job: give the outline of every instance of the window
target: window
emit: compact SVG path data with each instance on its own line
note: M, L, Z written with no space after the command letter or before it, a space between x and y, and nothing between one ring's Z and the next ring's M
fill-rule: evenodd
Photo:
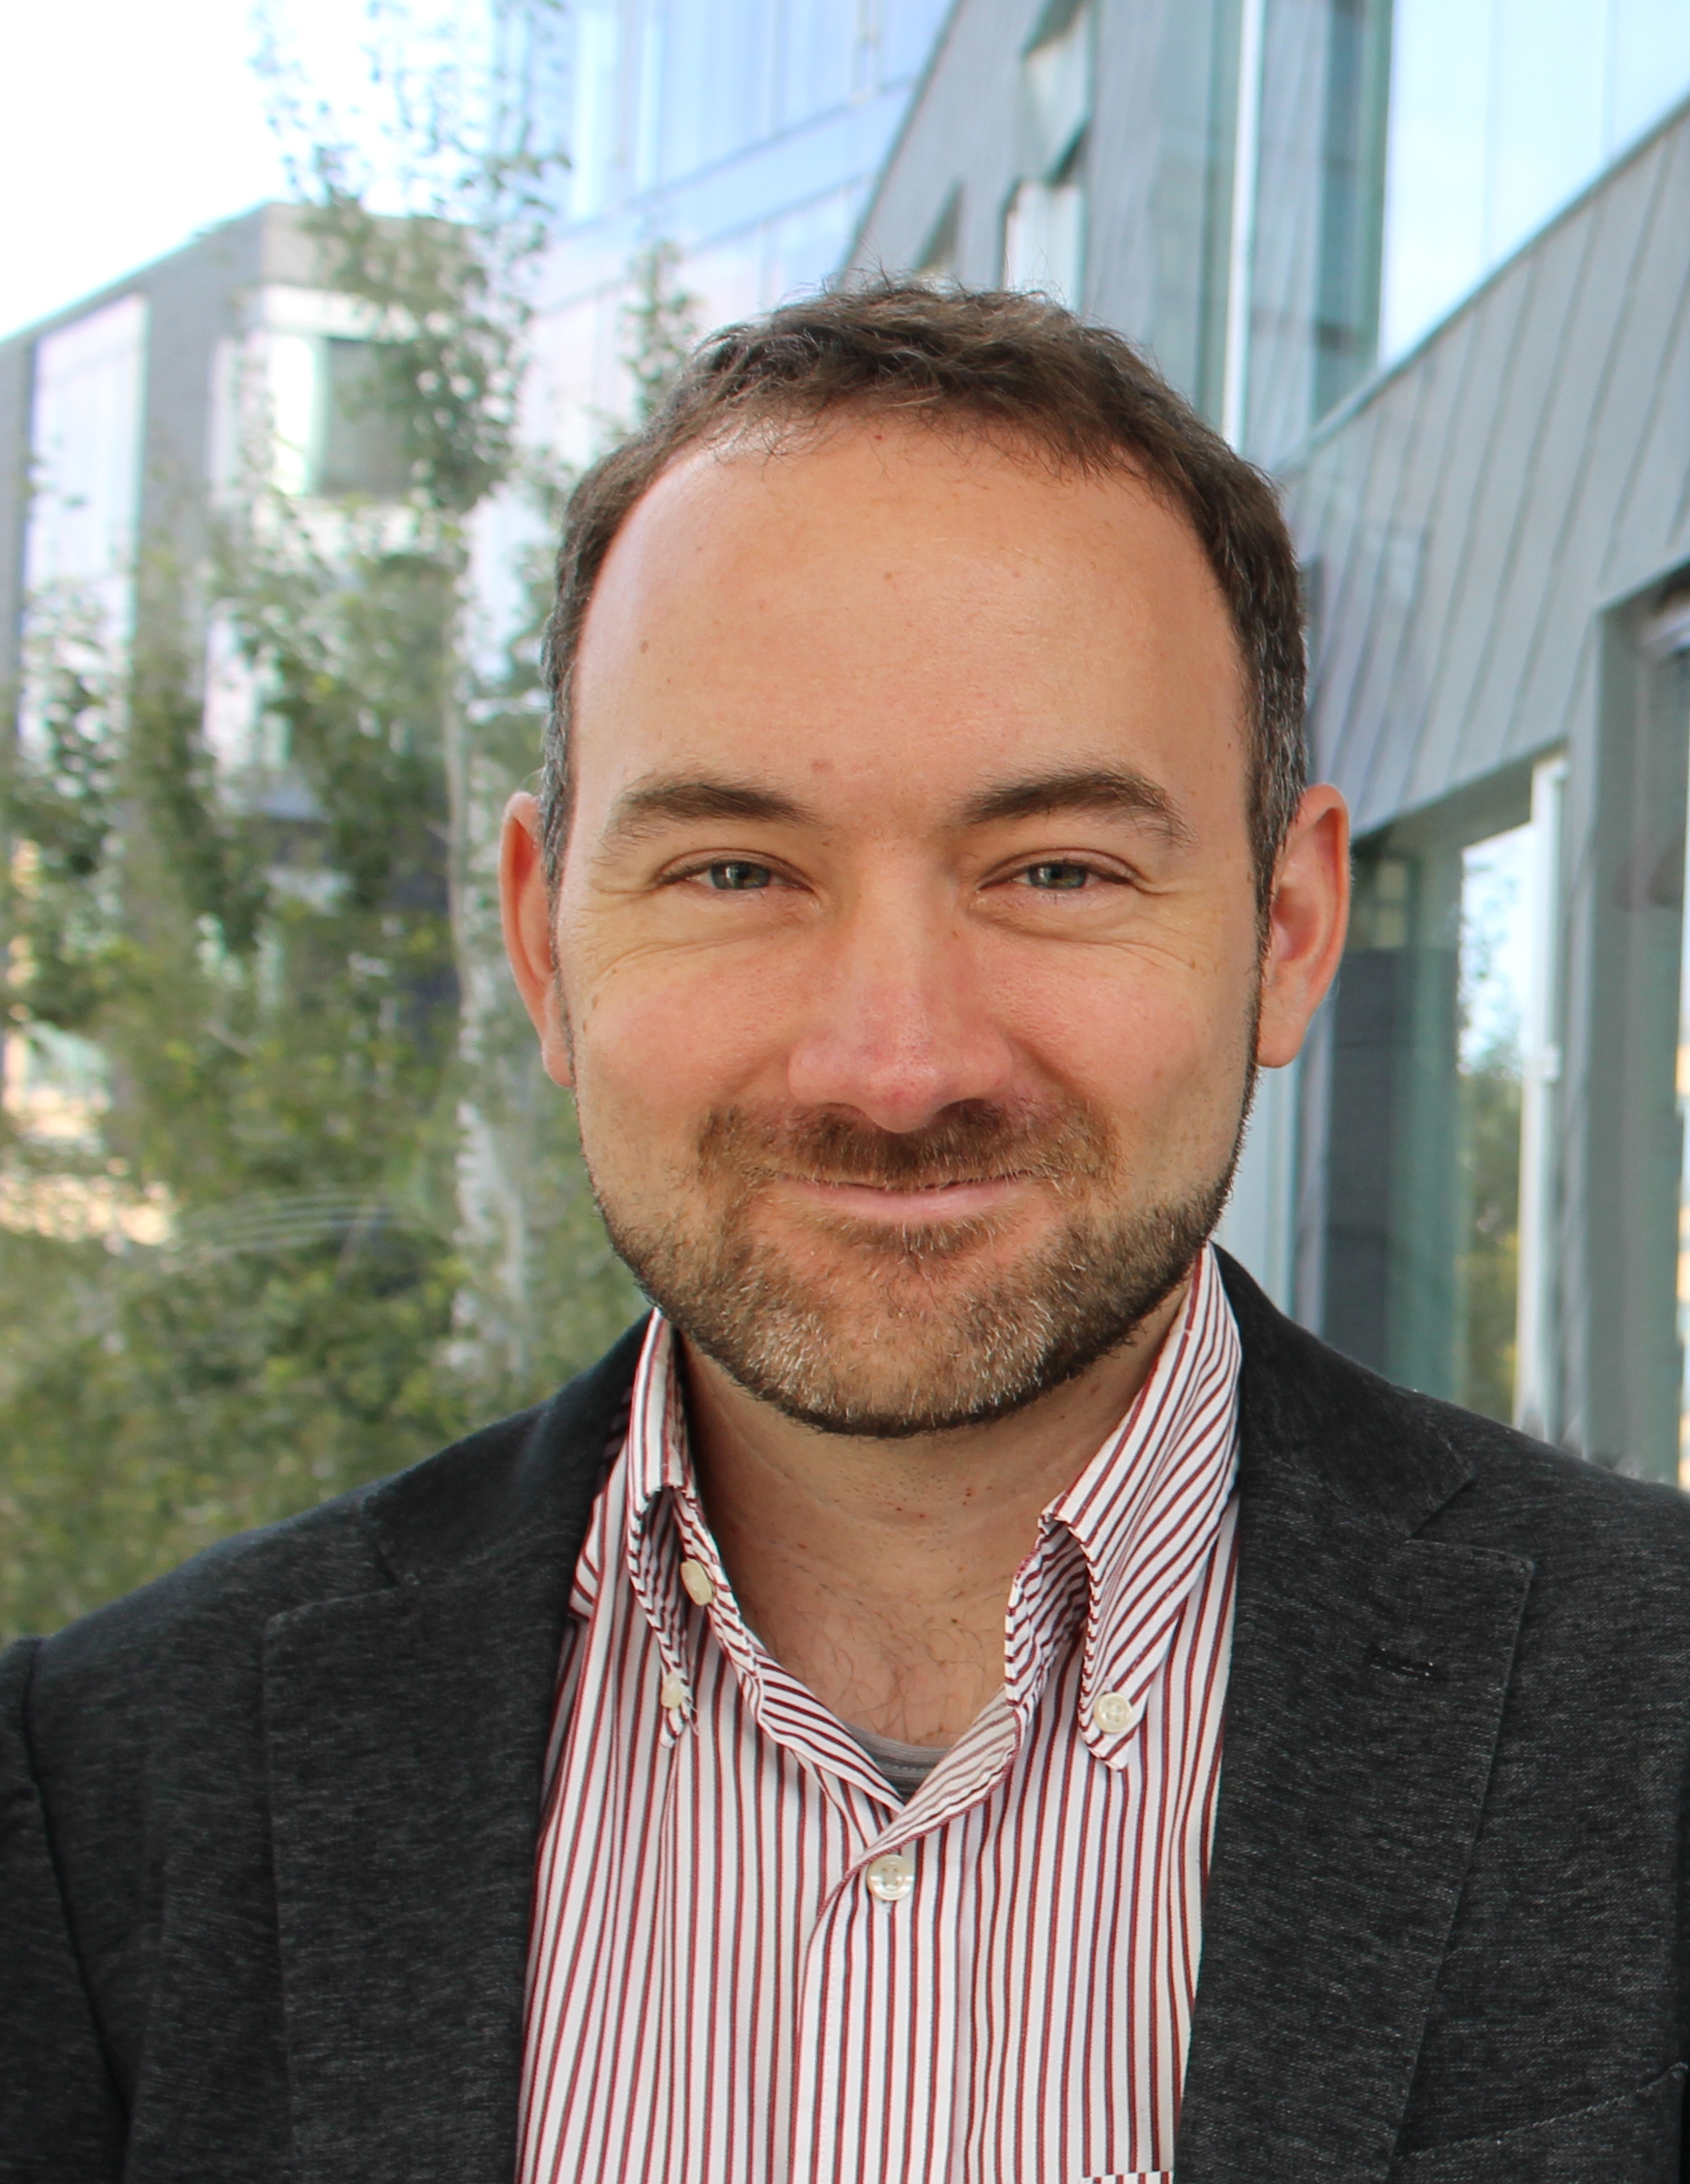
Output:
M1398 824L1357 847L1355 917L1334 1008L1324 1327L1339 1347L1395 1379L1492 1416L1549 1431L1554 1408L1548 1225L1552 1178L1552 1101L1559 1073L1553 1032L1561 761L1553 758Z
M1401 353L1690 89L1690 6L1676 0L1396 0L1392 34L1389 170L1385 220L1382 348L1387 358Z
M395 501L404 498L410 483L409 462L398 405L386 386L378 344L360 340L328 336L321 344L317 397L316 448L312 488L323 497Z
M148 307L144 298L128 296L42 337L35 348L30 453L36 474L26 538L26 590L33 599L75 600L87 609L102 640L121 646L129 638L142 472L143 411Z
M1005 220L1003 283L1006 288L1036 290L1074 307L1081 302L1084 247L1084 191L1078 177L1066 175L1055 183L1022 182L1014 193Z
M1084 138L1091 112L1093 27L1090 8L1049 10L1021 65L1020 132L1022 179L1013 192L1004 219L1003 286L1042 291L1076 308L1082 300L1085 234Z
M960 187L953 189L917 258L913 275L919 280L937 285L956 279L960 230L961 194Z

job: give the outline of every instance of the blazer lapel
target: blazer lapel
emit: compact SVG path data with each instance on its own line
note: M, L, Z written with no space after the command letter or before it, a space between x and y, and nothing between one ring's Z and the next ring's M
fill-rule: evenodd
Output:
M395 1582L382 1592L316 1602L276 1618L266 1632L265 1695L275 1880L299 2184L507 2183L514 2172L529 1913L545 1755L573 1565L638 1342L626 1339L596 1372L541 1414L511 1460L484 1435L392 1483L371 1501L370 1532Z
M1229 1267L1228 1281L1246 1345L1241 1405L1239 1591L1218 1813L1178 2151L1179 2184L1257 2184L1262 2176L1385 2178L1409 2094L1416 2056L1482 1807L1532 1566L1505 1556L1412 1537L1469 1476L1421 1405L1342 1364L1278 1317Z

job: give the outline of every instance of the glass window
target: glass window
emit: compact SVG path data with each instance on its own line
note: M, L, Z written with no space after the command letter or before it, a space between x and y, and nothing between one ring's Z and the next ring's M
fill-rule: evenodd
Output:
M1497 1418L1547 1427L1551 1406L1546 1361L1546 1203L1551 1158L1545 1107L1558 1074L1549 1036L1561 765L1555 761L1398 824L1357 847L1355 919L1334 1006L1325 1329L1340 1347L1395 1379Z
M1007 288L1038 291L1076 308L1080 302L1083 274L1085 201L1082 183L1076 178L1053 183L1024 182L1014 192L1005 219L1002 284Z
M148 311L144 298L127 297L43 337L35 347L31 455L35 475L26 544L26 589L33 597L75 595L99 617L102 637L121 642L129 635L142 465L142 412Z
M1389 140L1385 230L1381 345L1387 359L1403 351L1690 89L1690 7L1682 0L1396 0L1392 40Z
M323 343L314 491L326 497L399 500L409 488L410 473L400 414L391 389L385 382L377 344L333 336Z
M1522 917L1530 873L1532 830L1529 822L1463 848L1458 905L1455 1101L1456 1193L1452 1295L1453 1388L1457 1400L1495 1418L1512 1417L1515 1392L1524 1011L1528 937Z
M912 77L925 60L944 14L944 0L864 0L852 7L836 0L766 0L727 10L702 0L578 0L562 18L553 98L564 119L556 133L568 145L567 214L571 221L590 218L633 194L692 177L789 130L803 129Z
M1020 112L1022 180L1016 188L1005 213L1002 278L1004 287L1041 291L1076 308L1082 299L1085 239L1085 134L1091 112L1093 34L1092 10L1083 7L1047 13L1045 27L1022 60Z

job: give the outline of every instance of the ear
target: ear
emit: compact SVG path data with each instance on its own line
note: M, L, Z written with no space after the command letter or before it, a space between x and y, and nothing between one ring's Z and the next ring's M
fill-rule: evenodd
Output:
M545 877L540 813L536 798L525 792L512 795L505 810L501 845L500 882L502 930L506 951L521 997L538 1035L545 1068L555 1081L567 1089L572 1082L568 1040L558 990L553 915Z
M1270 905L1257 1046L1257 1061L1264 1067L1283 1067L1296 1057L1313 1015L1337 970L1347 931L1350 881L1348 812L1340 792L1328 784L1306 790L1276 864Z

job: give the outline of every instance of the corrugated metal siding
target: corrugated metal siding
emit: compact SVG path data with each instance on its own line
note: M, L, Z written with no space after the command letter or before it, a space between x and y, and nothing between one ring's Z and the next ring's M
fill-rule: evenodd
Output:
M1254 262L1251 282L1246 450L1268 463L1303 440L1312 417L1315 352L1311 334L1317 307L1324 179L1320 121L1325 109L1331 17L1330 0L1273 0L1268 12L1262 85Z
M1288 508L1305 559L1320 571L1309 731L1320 770L1346 790L1362 831L1531 752L1591 729L1594 616L1602 605L1668 571L1690 552L1690 121L1681 117L1504 270L1403 366L1353 405L1288 472Z
M960 0L874 193L849 262L856 269L901 271L914 267L954 193L960 191L956 273L966 285L994 286L1000 275L1003 215L1017 176L1019 126L1018 56L1045 10L1045 0Z

